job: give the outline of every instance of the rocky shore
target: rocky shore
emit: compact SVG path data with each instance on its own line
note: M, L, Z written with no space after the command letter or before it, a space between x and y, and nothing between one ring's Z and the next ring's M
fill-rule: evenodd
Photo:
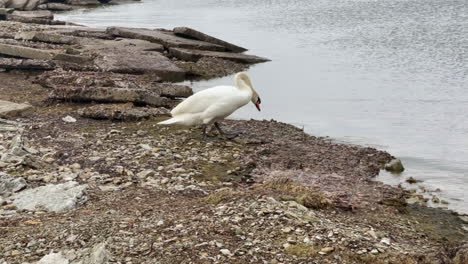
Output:
M394 159L390 154L374 149L335 143L326 138L314 137L293 126L274 121L226 121L224 125L229 129L243 132L242 136L233 141L203 142L199 128L162 127L156 125L180 99L192 95L191 87L173 82L229 75L267 59L243 53L246 49L189 28L164 29L94 28L0 21L0 127L0 264L27 263L323 263L468 263L468 218L449 211L406 203L413 195L408 191L373 181L374 177Z

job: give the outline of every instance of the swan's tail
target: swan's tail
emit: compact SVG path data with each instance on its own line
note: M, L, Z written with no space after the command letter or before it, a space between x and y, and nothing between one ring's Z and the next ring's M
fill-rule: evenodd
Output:
M173 125L171 124L178 125L182 125L191 126L199 124L201 124L200 115L201 114L181 114L183 115L178 115L173 117L169 119L158 123L158 124L163 125Z
M175 124L180 121L177 119L179 118L174 117L169 119L158 123L158 125L168 125Z

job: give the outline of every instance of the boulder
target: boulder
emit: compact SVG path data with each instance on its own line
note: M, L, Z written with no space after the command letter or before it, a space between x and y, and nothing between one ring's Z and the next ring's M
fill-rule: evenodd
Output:
M385 165L385 170L389 171L393 173L400 173L404 171L404 167L400 159L394 159Z
M169 50L171 55L182 60L189 61L197 61L203 57L208 57L229 60L242 63L246 63L250 64L255 63L259 63L269 61L269 59L264 58L252 55L248 55L239 53L223 52L210 51L198 50L194 50L179 48L170 48Z
M25 104L27 103L20 104L2 100L0 100L0 118L14 117L22 114L27 111L32 109L32 106L29 104ZM0 60L0 66L1 64L1 58Z
M28 189L14 195L13 198L14 199L13 203L18 209L31 211L44 209L48 211L57 212L63 212L75 208L80 204L86 202L87 198L85 192L87 185L80 185L76 182L73 181L55 185L51 184L32 189Z
M44 60L49 60L53 59L54 55L54 54L50 53L50 52L39 49L32 48L14 45L4 44L0 43L0 54L8 55L11 56L31 59Z
M23 178L19 177L14 177L2 172L0 172L0 196L20 191L26 187L27 186L26 182Z
M139 39L145 40L163 45L165 48L176 47L191 49L209 50L216 51L223 51L226 49L222 46L202 41L190 39L183 38L176 35L172 32L168 31L133 28L117 27L111 27L107 29L108 33L112 35L126 38Z
M235 52L243 52L248 50L244 48L222 40L206 34L191 28L187 27L177 27L173 29L173 31L176 35L179 35L185 37L192 38L210 43L211 43L225 47L227 50Z

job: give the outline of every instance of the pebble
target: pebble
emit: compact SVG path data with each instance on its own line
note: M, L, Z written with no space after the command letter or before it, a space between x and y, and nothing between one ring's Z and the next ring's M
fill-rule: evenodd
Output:
M380 252L376 249L372 249L370 253L376 255L374 254L378 254Z
M323 254L328 254L334 251L334 247L324 247L326 248L322 248L319 253L320 254L325 255Z
M74 118L68 115L66 117L62 118L63 121L67 123L75 123L77 120Z
M382 238L380 242L381 243L386 245L390 245L390 243L391 245L390 238Z
M359 255L367 253L367 250L365 249L363 249L356 252L358 255Z
M145 170L138 173L137 176L137 177L142 179L156 175L155 174L155 172L154 171L149 169L150 170Z
M81 165L77 163L75 163L71 165L70 164L69 168L77 170L77 169L81 169Z
M223 255L230 256L232 255L231 251L228 249L221 249L220 251Z

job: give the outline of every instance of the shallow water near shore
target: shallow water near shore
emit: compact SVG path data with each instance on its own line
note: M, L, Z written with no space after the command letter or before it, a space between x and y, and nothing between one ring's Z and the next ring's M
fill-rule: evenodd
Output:
M254 85L262 96L263 110L259 114L251 104L235 114L234 118L274 119L294 124L317 136L328 136L342 142L371 146L387 151L403 160L406 171L400 176L383 173L377 179L394 185L403 182L410 176L424 181L414 188L423 188L448 201L451 209L468 213L468 92L468 3L463 0L410 0L406 1L390 0L373 1L343 0L249 1L189 0L171 1L144 0L138 3L75 11L58 15L58 19L94 26L164 27L189 26L215 36L249 48L249 53L270 58L272 62L257 65L248 70ZM232 83L232 76L219 79L194 83L195 91L216 85Z

